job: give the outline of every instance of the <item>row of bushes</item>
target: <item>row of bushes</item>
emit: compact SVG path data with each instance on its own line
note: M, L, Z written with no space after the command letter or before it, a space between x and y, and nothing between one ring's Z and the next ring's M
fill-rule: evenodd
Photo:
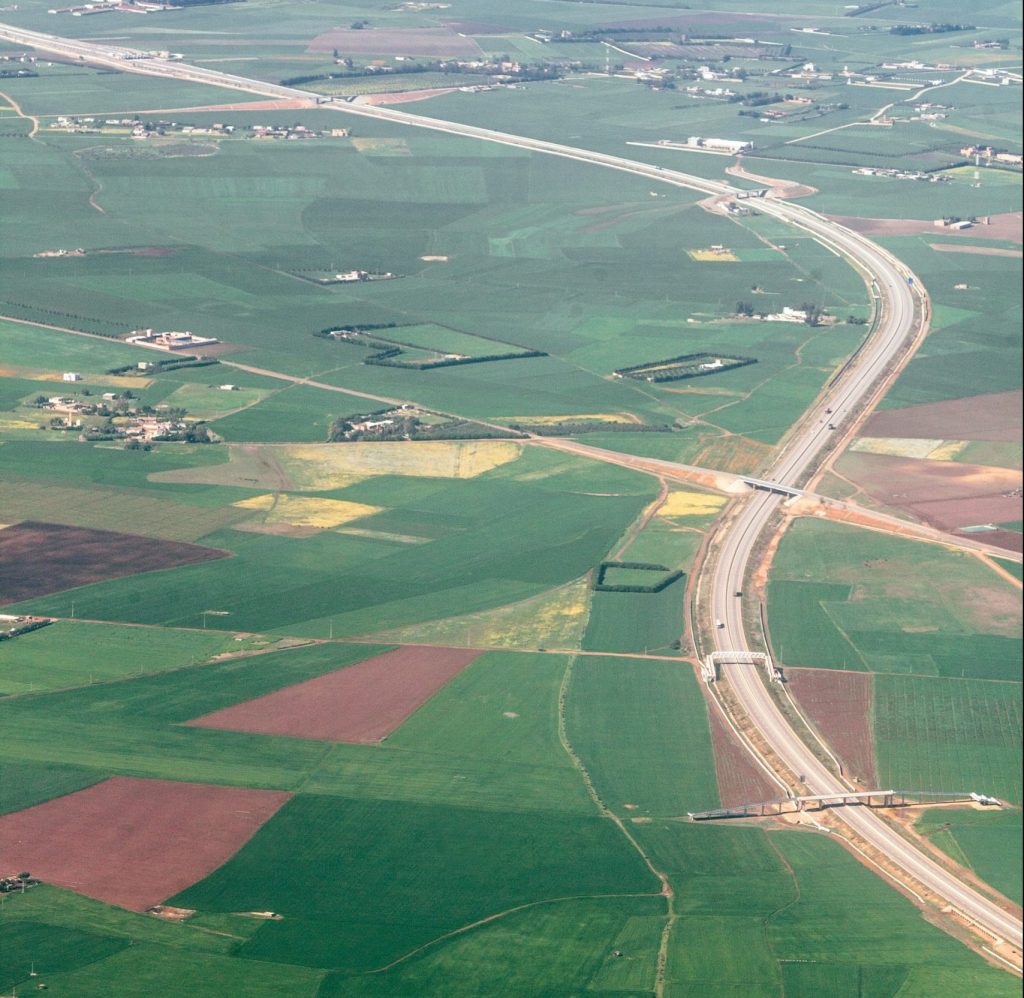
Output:
M130 364L109 369L105 372L110 375L121 375L133 373L149 374L154 373L158 374L186 368L198 368L217 365L219 361L212 358L183 357L170 358L152 362L154 366L152 371L140 372L137 364Z
M679 371L680 366L690 363L695 363L714 356L708 353L697 353L665 359L666 360L637 365L617 370L615 374L637 380L649 380L655 383L680 380L710 375L757 363L755 358L734 356L727 359L731 362L721 367L708 370L697 369ZM641 373L661 365L677 365L662 371L648 374Z
M130 330L137 327L129 323L99 319L65 311L47 308L37 305L13 301L8 299L1 302L5 306L33 313L40 313L66 320L72 320L78 324L78 328L104 337L115 338L118 334L95 328L88 329L84 328L86 324L106 325Z
M649 594L659 593L686 575L682 570L671 571L667 566L651 563L604 561L600 564L593 589L602 592L625 592ZM654 584L650 586L642 586L634 584L622 585L611 584L604 582L609 569L628 569L666 573Z
M514 359L522 359L547 356L543 351L532 351L449 358L423 361L401 360L401 355L405 352L400 348L389 347L384 350L366 357L362 363L369 365L396 367L417 370L422 370Z

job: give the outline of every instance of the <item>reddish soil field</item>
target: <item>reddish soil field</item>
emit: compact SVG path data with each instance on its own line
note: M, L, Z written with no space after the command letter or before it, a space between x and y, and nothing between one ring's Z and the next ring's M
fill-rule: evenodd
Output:
M355 53L439 56L479 56L482 51L475 41L443 28L416 28L403 30L343 29L325 32L312 40L306 50L312 52L329 52L337 49L342 55Z
M869 418L861 432L863 436L1014 442L1022 440L1022 403L1024 395L1021 390L987 394L954 400L914 405L909 407L876 412Z
M193 726L299 738L369 744L378 742L395 729L420 706L480 655L477 650L418 646L405 646L321 676L201 717L187 723Z
M740 743L722 719L716 707L710 707L709 712L717 780L721 804L725 807L776 799L782 795L780 790L754 762L748 752Z
M844 773L868 788L876 788L877 782L871 715L873 685L871 674L821 669L786 669L787 688L804 713L843 763Z
M868 235L929 235L965 239L980 238L1022 242L1022 224L1024 220L1024 212L1011 212L991 216L991 224L976 226L966 230L953 230L935 227L932 221L892 219L864 218L834 215L827 217L855 231Z
M26 870L43 881L124 908L140 912L179 892L215 870L233 856L292 795L284 792L121 777L114 777L91 787L0 818L0 854L7 870Z
M1010 522L1021 518L1021 471L950 462L921 460L864 453L846 453L836 467L840 473L857 484L873 498L887 506L902 509L935 527L946 530L987 523ZM993 533L986 533L981 539L992 543Z
M122 533L31 521L26 521L0 531L0 605L14 602L110 579L217 559L227 556L227 552L213 548Z

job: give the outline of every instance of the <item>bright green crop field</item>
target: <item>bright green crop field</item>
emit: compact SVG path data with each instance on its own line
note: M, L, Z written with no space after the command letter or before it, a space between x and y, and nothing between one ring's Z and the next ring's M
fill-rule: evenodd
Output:
M0 880L26 869L24 823L42 815L87 858L30 861L40 885L0 895L0 993L328 998L916 998L1013 995L1014 979L946 933L826 833L764 821L691 823L688 813L732 803L749 760L721 726L698 667L709 635L695 632L721 533L744 500L725 475L768 475L804 412L825 406L834 378L872 332L876 304L862 274L831 248L769 214L759 197L724 202L667 170L749 192L786 183L797 202L867 233L912 269L931 296L931 328L879 404L889 409L1000 393L1004 412L1020 386L1020 168L961 152L969 143L1019 153L1020 13L1001 0L960 3L843 7L827 0L559 3L186 2L178 10L73 12L23 0L0 15L4 25L172 58L243 78L236 90L0 44ZM931 810L917 831L1010 900L1020 903L1021 687L1020 564L800 516L779 541L763 598L766 632L780 665L872 674L871 731L880 781L903 789L981 791L1010 804L999 811ZM177 914L130 911L77 890L100 863L114 879L130 867L76 809L124 778L279 794L287 800L204 865L152 888ZM387 732L373 743L319 739L300 700L287 736L189 724L226 708L276 712L308 682L366 676L365 661L394 648L411 658L338 706ZM950 480L978 465L998 469L1002 505L1022 466L1016 425L1000 418L970 439L934 441ZM618 373L696 354L745 361L676 381L648 382ZM123 827L122 842L142 850L191 839L202 813L184 808L172 825ZM218 341L197 359L126 343L134 330L188 331ZM386 418L403 405L442 439L401 439L403 421L330 443L337 421ZM515 135L645 163L645 172L524 147ZM610 569L604 583L636 586L683 573L659 593L597 591L601 564L654 563L659 570ZM219 557L170 568L168 542L216 550ZM740 157L686 144L693 137L750 142ZM860 499L840 460L820 488ZM508 142L448 132L446 121L509 132ZM448 647L473 650L461 672L436 674ZM278 102L244 80L303 88ZM12 618L32 615L46 625L8 638ZM1001 510L992 528L1017 537L1019 517ZM978 219L963 233L931 225L950 216ZM58 526L122 535L89 534L50 544ZM154 425L181 420L189 431L170 441ZM915 177L853 173L861 167L907 171ZM390 366L380 341L404 351ZM465 362L415 368L449 354Z
M987 883L1018 904L1024 895L1019 845L1022 828L1020 811L985 812L963 809L938 809L925 813L916 824L917 830L957 861L972 869Z

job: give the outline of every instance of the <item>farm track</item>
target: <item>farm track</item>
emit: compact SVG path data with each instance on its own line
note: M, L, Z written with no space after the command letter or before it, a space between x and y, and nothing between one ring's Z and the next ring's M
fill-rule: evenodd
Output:
M806 208L766 198L764 212L804 232L855 267L876 294L879 308L874 329L854 361L848 363L822 396L857 423L870 412L929 329L928 296L904 264L876 244ZM901 883L905 876L924 885L932 897L957 909L968 924L980 927L1000 943L1008 941L1019 950L1013 956L1020 962L1021 922L935 864L876 815L851 810L837 815L851 835L882 856L890 877ZM762 491L735 501L718 530L716 556L708 562L710 610L725 623L712 637L720 649L747 649L748 643L741 605L731 598L743 585L752 555L780 503L780 495ZM380 107L332 105L343 112L483 140L636 174L657 181L721 196L736 193L732 186L615 156L473 126L432 119ZM0 24L0 38L121 70L237 89L270 96L309 97L305 92L185 65ZM812 792L829 792L842 785L816 760L779 712L757 673L741 667L723 667L729 687L782 770L800 772ZM844 441L829 436L819 413L820 399L790 431L771 473L776 481L792 487L820 469L823 455L833 454Z

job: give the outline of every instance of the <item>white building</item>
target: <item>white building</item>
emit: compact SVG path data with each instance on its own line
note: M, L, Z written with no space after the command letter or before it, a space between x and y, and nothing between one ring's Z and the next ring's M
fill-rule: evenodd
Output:
M61 379L65 382L78 382L82 380L82 375L77 372L64 372Z
M753 148L752 142L746 141L692 136L687 139L686 145L691 148L704 149L708 151L731 154L735 154Z

